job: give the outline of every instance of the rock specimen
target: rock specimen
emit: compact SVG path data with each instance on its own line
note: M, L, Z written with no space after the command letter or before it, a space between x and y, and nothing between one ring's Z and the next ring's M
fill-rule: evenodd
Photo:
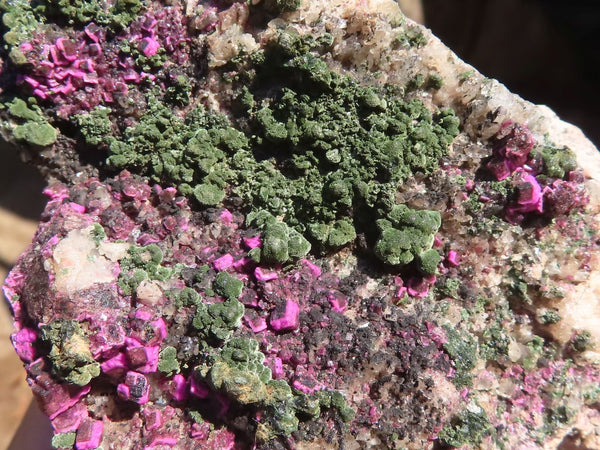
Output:
M578 130L559 121L549 109L530 105L460 61L425 29L406 20L392 0L350 1L282 0L197 2L17 0L3 3L2 136L47 174L49 202L33 243L10 274L4 289L16 319L13 341L41 407L53 423L55 448L441 448L446 447L555 448L562 442L599 448L600 417L598 224L600 157Z

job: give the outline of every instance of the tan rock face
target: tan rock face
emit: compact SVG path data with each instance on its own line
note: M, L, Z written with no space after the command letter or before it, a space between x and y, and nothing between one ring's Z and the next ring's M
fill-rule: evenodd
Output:
M141 303L148 306L153 306L157 304L163 300L163 293L158 284L147 280L143 280L139 285L136 290L136 299Z

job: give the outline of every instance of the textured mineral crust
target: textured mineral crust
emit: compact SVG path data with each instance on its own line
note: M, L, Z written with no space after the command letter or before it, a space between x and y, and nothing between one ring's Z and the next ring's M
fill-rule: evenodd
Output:
M40 406L53 425L55 449L394 448L600 448L600 267L599 254L600 156L580 132L543 107L531 105L463 63L426 30L404 18L392 0L287 0L155 2L148 0L3 0L0 87L0 135L47 175L49 200L34 241L6 280L4 290L16 320L12 340Z

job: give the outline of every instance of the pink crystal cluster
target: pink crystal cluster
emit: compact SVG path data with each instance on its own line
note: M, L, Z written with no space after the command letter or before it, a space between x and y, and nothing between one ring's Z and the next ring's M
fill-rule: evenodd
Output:
M569 172L567 180L540 178L541 171L540 162L533 159L531 153L536 143L534 138L527 126L507 121L502 125L495 137L496 141L492 158L486 166L494 175L497 180L501 181L510 177L516 192L516 197L505 207L505 218L512 223L521 223L527 217L531 215L543 215L554 217L565 214L575 208L587 204L587 198L583 185L584 180L581 174L576 172Z
M57 38L54 32L37 32L29 42L21 44L20 50L26 58L31 68L20 73L18 81L29 88L38 99L49 101L56 105L58 115L66 119L73 114L88 112L98 105L111 105L127 96L132 86L157 80L156 75L142 70L138 67L132 55L121 52L121 45L125 43L147 57L154 56L160 51L167 55L167 62L163 66L179 67L189 59L187 42L189 41L185 18L177 7L168 7L148 12L135 21L114 39L107 39L107 31L93 23L88 24L83 31L73 31L68 35Z
M528 370L518 365L513 365L499 374L487 371L482 371L479 376L481 383L500 382L504 387L506 407L498 408L498 415L490 418L493 423L508 424L508 432L517 434L538 432L541 437L547 432L545 422L568 404L566 396L570 395L568 386L576 385L588 392L596 390L600 379L600 372L595 368L589 367L585 368L573 366L571 362L563 360L550 361L546 366ZM576 413L578 411L572 410L568 414ZM569 409L568 405L565 410Z
M123 240L139 246L155 244L163 250L163 266L208 267L205 277L209 280L224 270L244 283L240 300L246 308L239 333L257 340L275 379L282 379L299 392L311 395L321 390L334 390L343 387L352 373L368 370L369 354L377 349L361 337L361 325L369 320L368 339L382 339L388 346L402 338L407 358L412 351L431 353L422 363L440 366L444 376L452 376L450 362L443 350L443 331L432 323L402 337L384 318L384 303L392 301L398 287L393 283L383 288L377 299L359 299L344 292L339 279L308 258L300 261L292 268L263 266L247 256L249 250L262 244L258 231L242 228L243 217L227 210L201 215L192 213L183 197L179 197L175 189L149 185L124 171L119 177L106 183L92 178L70 189L56 183L45 192L51 197L33 247L21 259L7 279L5 293L11 301L17 329L12 338L19 355L25 363L30 384L57 433L76 432L76 449L94 448L105 440L122 439L119 420L128 420L129 436L145 448L176 445L182 448L231 448L237 440L232 432L209 422L197 423L186 415L189 408L209 408L218 421L228 421L237 414L237 406L221 392L215 392L189 368L167 375L158 370L160 353L166 346L178 347L187 339L195 309L192 305L174 307L173 296L164 293L181 291L187 283L176 273L162 284L163 294L153 297L143 296L141 292L124 295L117 282L97 283L92 287L65 295L54 288L55 277L49 262L57 245L71 231L101 223L108 243ZM39 327L56 319L77 320L86 330L91 354L100 367L100 375L85 386L71 385L51 375L49 361L39 345ZM366 388L359 406L358 417L373 417L372 410L385 410L385 404L370 398ZM224 300L208 289L211 283L195 287L203 302L212 303ZM112 270L115 276L126 274L116 261ZM120 410L132 411L129 419L117 419ZM361 365L354 367L347 365L359 356ZM398 362L397 371L405 371L405 364ZM353 308L354 320L345 316ZM449 261L457 262L456 255L449 255ZM426 350L419 348L426 341Z
M497 180L503 180L507 178L514 172L519 169L523 169L527 162L535 144L535 140L527 127L510 121L505 121L502 125L495 137L497 144L494 149L494 154L487 166L490 171L494 174Z
M52 286L54 276L40 265L42 259L50 258L56 245L69 231L83 228L97 222L104 223L113 240L138 235L138 242L160 242L172 233L184 233L189 229L190 212L184 199L176 196L175 190L149 186L123 173L115 190L91 178L82 187L88 196L77 203L71 201L71 192L59 183L46 191L51 198L37 236L38 242L44 242L44 249L36 255L26 253L8 278L4 289L13 309L17 329L12 338L18 354L25 363L30 383L56 433L76 432L76 449L98 448L104 434L111 435L110 416L123 407L119 402L133 403L141 406L139 419L132 421L132 436L145 444L144 448L175 444L181 435L192 434L192 429L184 430L186 421L174 415L172 407L153 408L163 388L175 404L187 400L190 385L180 374L170 378L162 376L157 371L160 350L167 335L168 317L164 318L161 310L146 307L142 302L133 305L131 297L121 295L115 282L95 285L93 289L77 292L67 297L59 292L49 296L40 291ZM100 363L101 375L89 385L81 387L67 384L51 376L47 361L36 342L39 336L38 324L49 323L58 318L71 319L84 323L89 331L89 349L94 359ZM107 384L113 386L112 406L88 407L90 396L106 389ZM207 442L220 442L229 448L234 436L226 430L214 430L206 430L203 440ZM134 221L122 210L124 204L137 210L138 216ZM32 277L43 281L44 286L31 282ZM115 263L114 271L117 275L120 269ZM144 227L145 233L134 232ZM160 204L157 209L152 202ZM147 413L146 404L152 413Z
M395 296L395 302L400 302L406 299L407 296L418 299L422 299L428 296L431 288L435 285L437 278L436 274L426 275L419 274L408 277L406 282L399 276L394 277L394 284L398 287ZM446 257L440 263L437 268L438 274L444 275L448 273L449 269L458 267L460 263L460 257L457 251L453 250L448 250ZM434 241L433 248L440 251L445 244L438 236L434 236Z
M133 420L131 434L139 433L146 448L176 444L181 434L207 442L218 442L218 448L230 448L234 437L226 429L215 430L193 423L186 432L182 410L175 407L190 401L208 401L219 404L220 416L226 415L230 402L219 393L211 393L206 385L184 374L166 377L157 373L158 355L174 319L162 309L169 306L168 298L163 298L152 308L121 294L116 283L95 286L91 291L78 292L67 298L60 295L51 298L39 291L39 283L31 283L31 277L45 281L44 291L53 283L53 274L46 272L41 261L35 264L34 259L51 257L53 248L69 231L88 226L95 222L102 223L111 241L137 236L137 244L170 242L173 261L191 265L211 261L216 271L231 270L246 282L254 280L262 286L258 289L246 289L247 302L267 314L256 321L263 324L249 326L254 333L267 330L267 321L273 331L297 331L299 324L299 303L288 299L283 309L273 308L274 301L259 300L259 291L270 292L264 284L279 278L276 270L259 267L248 258L242 256L248 248L260 244L259 236L241 236L235 232L241 219L234 219L226 209L217 220L233 235L214 246L205 244L216 242L190 221L192 215L184 198L176 196L175 190L149 186L124 172L112 188L93 179L77 189L87 191L84 201L72 202L69 191L62 185L56 185L46 191L52 197L36 240L44 245L44 250L36 255L26 254L7 280L5 292L14 310L17 330L13 336L15 348L26 365L33 390L40 400L44 411L50 418L56 433L77 432L76 449L97 448L104 432L110 432L110 410L88 408L85 401L109 383L113 386L115 408L122 408L119 402L128 402L140 405L139 424ZM35 346L39 333L36 323L48 323L59 317L79 320L90 330L89 341L90 351L102 368L99 379L84 387L72 386L50 376L47 361ZM320 273L318 267L307 261L302 266L311 278ZM288 298L295 299L297 295L292 279L284 283ZM158 407L156 401L161 398L169 400L174 407ZM193 311L183 310L180 315L191 317ZM222 254L221 247L229 250Z

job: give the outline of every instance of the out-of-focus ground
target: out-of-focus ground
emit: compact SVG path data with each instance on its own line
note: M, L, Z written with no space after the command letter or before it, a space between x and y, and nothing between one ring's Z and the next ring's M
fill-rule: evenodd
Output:
M564 119L581 127L589 138L600 143L600 91L597 87L600 71L600 3L582 0L465 0L398 0L405 13L414 20L425 24L464 60L473 65L486 76L496 78L508 86L512 91L533 102L546 104L552 108ZM0 148L0 280L3 280L18 256L29 245L46 200L41 193L45 183L37 172L21 162L13 149ZM12 327L8 306L4 302L0 307L0 450L8 447L31 402L31 397L21 363L14 353L9 340Z
M598 86L600 75L600 1L586 0L422 0L424 22L428 28L460 57L487 77L495 78L507 86L511 91L532 102L549 106L564 120L580 127L583 131L598 147L600 143L600 90Z
M4 280L5 276L20 254L28 245L37 227L37 221L45 203L41 192L45 184L36 170L22 163L13 149L0 148L0 279ZM21 362L14 352L9 340L12 329L12 324L7 303L1 301L0 308L0 449L7 448L31 401L31 394L25 379L25 374Z

